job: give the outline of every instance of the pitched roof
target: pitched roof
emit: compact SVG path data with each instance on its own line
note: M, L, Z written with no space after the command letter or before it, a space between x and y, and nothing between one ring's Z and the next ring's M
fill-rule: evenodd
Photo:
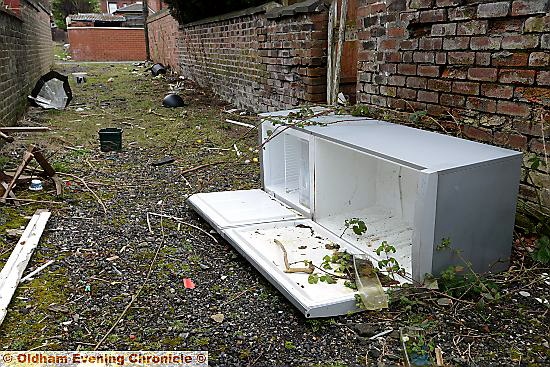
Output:
M136 12L140 12L140 14L143 10L143 4L141 3L134 3L117 9L114 13L123 13Z
M80 13L78 14L69 15L70 21L86 21L117 22L122 22L127 21L125 17L121 15L106 14L96 13Z

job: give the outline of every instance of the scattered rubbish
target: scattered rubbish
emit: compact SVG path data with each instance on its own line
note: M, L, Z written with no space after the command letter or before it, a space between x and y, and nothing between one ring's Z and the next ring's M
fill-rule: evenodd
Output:
M370 336L370 340L374 340L381 337L391 333L393 332L393 328L391 328L387 330L379 333L371 337Z
M23 179L21 176L24 170L33 158L37 161L44 171L44 176L49 177L54 183L56 187L56 192L57 196L62 195L62 190L63 186L61 180L57 177L56 172L44 156L41 150L34 145L30 145L26 152L24 153L22 162L18 167L13 176L9 176L0 171L0 186L4 187L4 192L2 196L0 196L0 202L4 202L9 199L17 203L17 199L12 191L18 180Z
M75 110L77 112L82 112L86 109L80 107Z
M27 266L34 251L38 244L51 214L48 210L37 210L29 222L22 236L16 245L12 253L5 264L0 273L0 324L2 323L7 313L7 309L19 283L23 272Z
M532 295L529 292L525 291L520 291L519 294L524 297L529 297Z
M188 289L194 289L195 287L195 283L189 278L184 278L183 280L185 288Z
M338 104L345 106L347 106L348 105L348 101L344 94L340 92L338 95Z
M6 235L10 236L11 237L20 237L23 233L24 231L20 229L6 229Z
M185 104L183 100L179 95L171 93L164 97L162 104L165 107L174 108L183 107L186 105Z
M405 327L400 329L400 336L405 357L405 366L408 367L433 366L433 360L430 353L430 350L426 342L423 329L412 327Z
M224 320L224 315L220 313L216 314L215 314L211 316L211 320L212 319L217 322L220 323L222 323Z
M86 285L84 290L86 291L84 292L91 292L91 286L90 285Z
M33 276L34 276L49 266L55 262L55 260L49 260L49 261L31 272L21 279L20 283L24 283L22 282L33 280Z
M34 179L30 181L32 182L31 183L29 187L29 190L34 191L39 191L43 190L43 188L42 181L38 179Z
M72 98L72 92L69 84L68 77L61 74L55 71L50 71L39 79L36 84L29 97L30 101L36 106L39 106L46 109L65 109L71 100Z
M175 158L168 156L165 157L155 162L151 163L152 166L156 167L168 164L175 162Z
M249 128L254 128L257 126L250 124L234 120L228 119L226 119L225 122L232 124Z
M210 268L211 267L205 264L199 264L199 267L203 270L209 270Z
M549 303L550 302L546 299L542 298L535 298L538 302L544 305L548 305Z
M161 74L166 74L166 69L163 64L159 63L155 63L151 68L152 75L155 77L160 75Z
M79 72L75 73L72 73L73 76L77 85L86 83L87 79L87 73L83 72Z
M448 298L440 298L437 300L437 304L441 306L448 306L452 304L452 300Z
M106 259L106 260L111 262L115 260L119 259L119 256L115 255L113 256Z
M378 277L377 272L367 255L354 255L353 259L356 277L355 280L357 286L357 290L366 310L379 310L383 308L388 308L388 297L385 293Z
M220 278L222 281L228 278L228 276L224 275L223 274Z
M118 151L122 150L122 136L123 130L120 128L104 128L99 130L100 148L102 152Z
M106 81L110 83L114 81L114 77L113 79L112 77L108 79L108 80Z

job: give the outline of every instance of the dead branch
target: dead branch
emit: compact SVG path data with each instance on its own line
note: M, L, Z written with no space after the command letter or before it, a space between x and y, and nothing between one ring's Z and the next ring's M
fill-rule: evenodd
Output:
M105 214L107 214L107 209L104 203L101 199L88 185L84 179L75 175L70 174L66 173L58 173L61 175L69 176L76 179L80 181L92 195L96 200L102 207Z
M284 260L285 266L285 273L303 273L312 274L314 270L314 265L310 262L308 267L306 268L291 268L289 265L288 257L287 252L284 246L279 240L275 239L274 238L274 242L282 249L283 253Z
M205 164L188 169L181 172L179 173L182 175L199 170L207 167L216 165L223 164L231 163L232 162L221 161L220 162L216 162L207 164Z
M148 212L147 215L147 220L151 233L153 233L150 226L149 216L156 216L158 217L171 219L176 221L180 223L195 229L210 237L215 243L218 243L217 239L212 235L203 229L199 227L185 221L181 218L176 217L163 214L154 213L152 212Z

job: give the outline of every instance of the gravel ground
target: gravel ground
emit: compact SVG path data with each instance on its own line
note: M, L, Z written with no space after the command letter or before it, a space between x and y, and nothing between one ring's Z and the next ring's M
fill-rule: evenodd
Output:
M90 350L97 346L102 350L208 350L211 366L398 366L404 364L398 333L399 327L414 326L423 328L431 345L441 347L447 366L550 366L549 309L543 299L550 299L548 270L534 265L525 254L532 241L528 238L517 238L513 266L508 272L488 278L498 290L494 301L473 292L440 305L443 294L413 286L393 293L389 310L307 321L273 286L184 203L191 193L260 187L258 163L253 162L256 137L244 128L227 126L222 110L227 107L211 95L186 80L181 93L189 103L185 109L166 110L159 107L161 96L179 78L153 79L141 68L130 65L61 65L64 72L86 71L91 75L85 87L74 87L75 100L67 111L49 113L32 108L20 124L52 126L54 133L18 136L18 140L1 148L5 166L14 167L29 143L35 142L45 149L66 182L65 196L59 204L33 203L20 207L0 206L0 259L5 261L17 239L4 233L6 229L24 225L24 218L41 206L54 212L29 268L33 269L51 258L56 262L31 282L19 286L0 333L0 347L6 350ZM124 126L124 150L117 153L101 153L95 135L98 127ZM149 230L146 213L151 212L175 216L214 235L217 243L202 231L170 219L151 218ZM32 194L23 187L16 192L20 197L54 201L49 184L45 193ZM169 154L177 162L155 168L150 164ZM139 295L115 327L116 321L139 291ZM183 279L190 278L197 287L186 290ZM182 176L182 171L205 164L210 165ZM243 155L239 157L230 149L234 140ZM372 335L392 329L388 335L371 340ZM212 318L216 313L225 316L220 323ZM104 208L79 178L100 198Z

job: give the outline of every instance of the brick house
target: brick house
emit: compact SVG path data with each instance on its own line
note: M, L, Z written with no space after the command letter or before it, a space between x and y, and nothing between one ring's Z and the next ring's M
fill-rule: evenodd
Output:
M108 13L112 14L117 10L133 4L142 4L142 1L136 0L100 0L100 11L103 13ZM148 6L153 12L157 12L162 9L167 7L162 0L148 0Z

